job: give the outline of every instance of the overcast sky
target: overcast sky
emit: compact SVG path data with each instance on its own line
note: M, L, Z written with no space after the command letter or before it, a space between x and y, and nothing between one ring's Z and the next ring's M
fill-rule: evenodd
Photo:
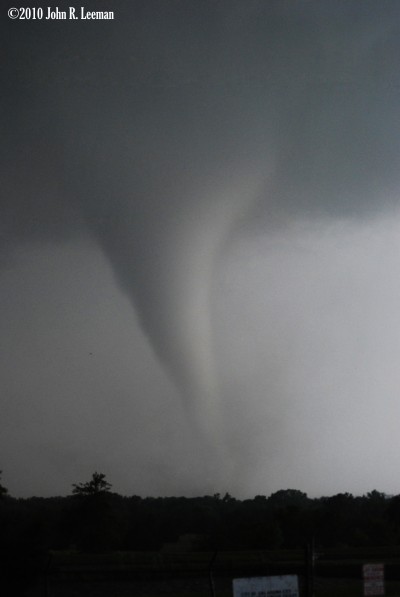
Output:
M391 494L400 493L398 458L400 451L400 200L400 6L397 0L279 0L87 0L85 10L114 11L114 20L24 20L0 18L5 50L1 64L3 82L0 245L0 445L2 480L13 496L68 495L72 484L87 480L95 470L105 473L114 490L125 495L199 495L229 492L240 499L294 487L315 496L349 491L358 495L374 489ZM56 6L65 11L73 4L59 0Z

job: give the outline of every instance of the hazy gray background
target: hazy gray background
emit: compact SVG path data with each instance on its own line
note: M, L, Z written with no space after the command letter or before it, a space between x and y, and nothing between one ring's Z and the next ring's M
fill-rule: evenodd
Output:
M400 169L399 2L391 1L146 0L110 2L86 2L86 10L115 10L115 21L13 21L1 16L5 51L0 70L3 77L0 246L0 371L1 395L0 443L2 482L17 496L66 494L95 470L104 472L118 493L148 495L196 495L228 491L239 498L293 487L314 495L377 490L398 494L400 351ZM60 11L71 4L58 1Z

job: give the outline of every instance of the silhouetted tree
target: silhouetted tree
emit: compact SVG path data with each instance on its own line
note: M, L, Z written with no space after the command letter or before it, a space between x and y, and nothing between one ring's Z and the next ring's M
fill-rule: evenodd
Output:
M8 490L0 483L0 498L4 497L8 494ZM2 472L1 470L0 473L0 477L1 479Z
M395 495L390 499L385 511L384 516L388 523L391 527L396 536L396 542L400 544L400 495Z
M112 485L105 480L105 475L101 473L94 472L91 481L85 483L73 484L73 489L72 493L75 495L86 496L109 492L112 486Z
M118 509L115 504L118 496L110 493L111 484L107 482L105 475L96 471L92 476L91 480L85 483L73 484L72 498L74 502L74 506L70 514L73 542L80 550L95 552L106 551L118 548L121 541L118 517L117 513Z
M270 495L268 499L269 504L276 508L285 508L290 506L303 507L307 504L308 500L307 494L299 490L293 489L288 489L284 490L280 490Z

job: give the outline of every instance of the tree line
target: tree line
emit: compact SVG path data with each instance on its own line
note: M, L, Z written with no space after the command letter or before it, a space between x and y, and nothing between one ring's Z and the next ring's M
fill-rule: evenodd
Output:
M167 548L185 537L191 536L191 548L199 550L301 549L311 537L322 548L390 546L400 545L400 496L389 496L375 490L359 497L345 492L329 497L309 498L306 493L295 489L280 490L268 496L259 495L251 499L239 500L228 494L197 497L157 497L121 496L113 491L104 474L95 472L89 482L74 484L70 496L46 498L34 497L21 499L10 496L6 488L0 484L0 533L3 551L28 551L32 553L44 553L50 550L76 550L90 552L121 550L155 551Z

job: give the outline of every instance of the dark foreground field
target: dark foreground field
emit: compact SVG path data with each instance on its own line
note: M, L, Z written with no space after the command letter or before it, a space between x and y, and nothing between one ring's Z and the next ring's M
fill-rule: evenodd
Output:
M39 585L32 587L25 593L26 597L153 597L173 596L178 597L211 597L212 593L207 580L203 578L197 579L180 579L136 581L100 581L82 582L76 581L50 582L47 588ZM346 579L316 578L314 597L362 597L363 593L361 579ZM232 578L215 578L215 597L232 597ZM388 581L385 586L385 593L387 597L400 597L400 581ZM305 590L302 586L300 595L305 597Z
M371 550L345 550L316 554L314 575L310 575L311 569L306 566L305 553L301 550L282 551L222 552L215 554L203 552L189 553L138 552L101 554L85 554L61 552L43 556L30 565L26 574L16 561L8 568L7 581L7 594L19 597L161 597L165 596L186 597L232 597L232 579L241 577L297 574L299 578L301 597L308 597L307 583L314 583L314 597L359 597L363 596L362 563L385 562L386 592L387 597L400 597L400 551L391 549Z

